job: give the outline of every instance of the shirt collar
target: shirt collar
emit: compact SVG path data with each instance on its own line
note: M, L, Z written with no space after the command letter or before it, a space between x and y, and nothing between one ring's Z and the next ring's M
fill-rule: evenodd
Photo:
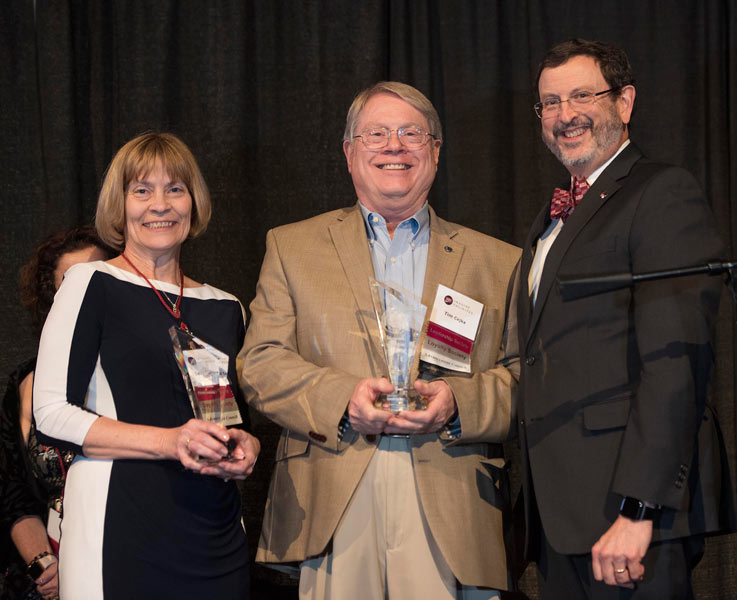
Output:
M613 156L586 178L587 183L592 186L596 180L601 174L620 153L628 146L631 141L628 137L622 144Z
M397 225L397 230L406 222L411 229L413 238L415 238L422 232L428 229L430 218L427 200L420 209L412 216ZM359 205L363 218L368 238L373 240L377 239L377 234L374 227L382 227L386 230L386 222L384 218L380 213L368 210L359 200Z

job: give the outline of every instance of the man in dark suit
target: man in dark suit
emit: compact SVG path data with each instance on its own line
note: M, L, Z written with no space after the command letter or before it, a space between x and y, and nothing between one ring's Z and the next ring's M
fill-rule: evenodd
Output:
M690 572L703 553L703 535L732 529L732 499L718 424L705 399L713 357L712 337L722 284L717 277L698 276L645 283L631 288L564 302L556 286L557 277L625 272L640 273L705 263L725 256L707 202L693 177L682 169L648 161L629 139L629 123L635 98L631 67L624 51L608 44L573 39L551 49L538 70L539 102L534 107L541 120L543 140L572 176L538 215L524 245L519 272L518 314L522 367L518 418L523 457L528 556L538 561L542 598L643 599L691 598Z

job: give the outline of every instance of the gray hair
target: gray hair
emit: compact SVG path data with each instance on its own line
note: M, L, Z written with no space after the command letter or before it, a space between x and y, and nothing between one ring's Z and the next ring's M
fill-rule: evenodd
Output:
M428 121L431 134L437 139L442 141L442 128L437 111L427 97L414 87L400 82L390 81L382 81L360 92L354 99L347 114L346 125L343 140L352 143L356 132L356 128L362 111L369 99L376 95L384 93L394 95L405 101L420 112Z

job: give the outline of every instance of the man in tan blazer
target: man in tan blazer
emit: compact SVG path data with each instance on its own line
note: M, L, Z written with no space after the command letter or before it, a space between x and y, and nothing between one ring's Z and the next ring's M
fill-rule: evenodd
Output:
M241 383L252 406L283 427L257 557L258 562L300 564L300 598L492 599L509 584L503 537L503 515L509 501L501 442L507 438L512 420L517 366L515 351L504 342L516 340L514 330L505 335L505 304L508 282L520 252L513 246L437 217L425 200L436 173L442 134L437 112L424 95L404 83L382 82L357 95L349 111L343 147L359 203L268 232L267 247L241 360ZM440 283L485 304L471 358L472 375L421 381L417 358L414 367L415 388L426 400L428 408L395 414L375 405L381 395L392 391L370 294L369 277L413 291L429 308Z

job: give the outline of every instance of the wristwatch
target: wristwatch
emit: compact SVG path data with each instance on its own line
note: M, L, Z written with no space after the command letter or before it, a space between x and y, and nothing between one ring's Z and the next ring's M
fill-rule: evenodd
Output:
M652 505L632 497L624 497L620 506L619 513L623 516L635 521L649 520L653 520L657 513L660 507Z
M447 435L450 440L455 440L461 437L462 430L458 412L457 407L452 416L447 420L442 429L443 432Z
M47 568L57 561L56 555L48 551L46 551L39 554L35 557L27 564L26 569L27 574L35 581Z
M338 440L342 441L347 432L351 429L350 420L347 412L342 416L338 426Z

